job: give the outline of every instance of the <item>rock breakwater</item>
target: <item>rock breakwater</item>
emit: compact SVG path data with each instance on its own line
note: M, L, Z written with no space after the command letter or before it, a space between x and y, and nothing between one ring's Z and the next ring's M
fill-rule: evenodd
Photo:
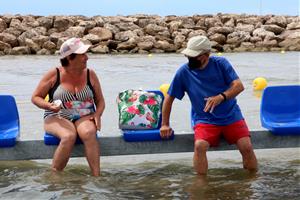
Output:
M250 15L224 14L218 14L216 15L172 16L141 15L121 16L95 16L91 17L81 16L64 16L0 15L0 55L16 55L31 54L48 55L57 53L60 46L65 40L71 37L78 37L82 38L84 42L92 45L89 51L93 53L105 54L110 53L151 53L180 52L186 45L189 38L196 35L205 35L212 41L213 51L218 52L265 51L300 51L300 17L296 16L282 16L268 15L264 16Z

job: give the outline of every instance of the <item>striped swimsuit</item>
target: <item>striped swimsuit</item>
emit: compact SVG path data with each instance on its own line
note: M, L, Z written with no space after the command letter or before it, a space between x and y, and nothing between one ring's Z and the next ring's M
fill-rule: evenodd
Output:
M53 112L49 110L45 110L44 117L44 119L48 117L49 116L55 116L62 117L71 121L72 122L74 122L84 116L91 114L95 112L94 95L94 91L92 86L90 82L89 71L89 69L87 69L87 83L84 88L80 91L74 94L67 90L63 88L60 84L60 75L59 70L60 69L56 68L57 72L57 79L55 84L53 88L50 89L49 94L49 102L52 102L56 100L60 100L62 101L61 110L57 113Z

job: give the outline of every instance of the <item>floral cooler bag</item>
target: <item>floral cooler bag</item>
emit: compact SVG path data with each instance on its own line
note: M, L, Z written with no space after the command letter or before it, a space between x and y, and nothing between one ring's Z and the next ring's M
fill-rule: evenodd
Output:
M155 129L159 128L160 124L161 110L162 106L163 98L160 94L153 92L149 92L141 90L134 90L130 89L119 93L117 100L119 115L119 128L126 130L126 129L133 130Z

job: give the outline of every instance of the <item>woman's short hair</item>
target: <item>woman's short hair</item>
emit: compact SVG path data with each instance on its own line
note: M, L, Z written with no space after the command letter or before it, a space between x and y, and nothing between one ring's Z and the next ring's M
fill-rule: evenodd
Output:
M67 67L69 65L69 61L68 61L67 57L69 57L70 60L76 59L75 58L77 54L73 54L75 53L71 54L70 55L64 58L60 59L61 64L63 67Z

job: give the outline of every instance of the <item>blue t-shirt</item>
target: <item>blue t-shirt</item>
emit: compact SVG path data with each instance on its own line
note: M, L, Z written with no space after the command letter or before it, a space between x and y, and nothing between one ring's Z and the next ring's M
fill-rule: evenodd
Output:
M178 99L181 100L185 94L186 91L190 99L192 107L192 117L195 123L204 123L218 125L227 125L237 121L243 119L243 117L240 109L235 98L226 101L221 103L215 107L212 113L203 111L206 103L205 98L217 95L227 90L232 82L233 81L239 78L232 66L225 58L221 57L217 57L211 56L207 65L203 70L198 69L190 70L187 63L181 66L177 71L168 91L169 95Z

